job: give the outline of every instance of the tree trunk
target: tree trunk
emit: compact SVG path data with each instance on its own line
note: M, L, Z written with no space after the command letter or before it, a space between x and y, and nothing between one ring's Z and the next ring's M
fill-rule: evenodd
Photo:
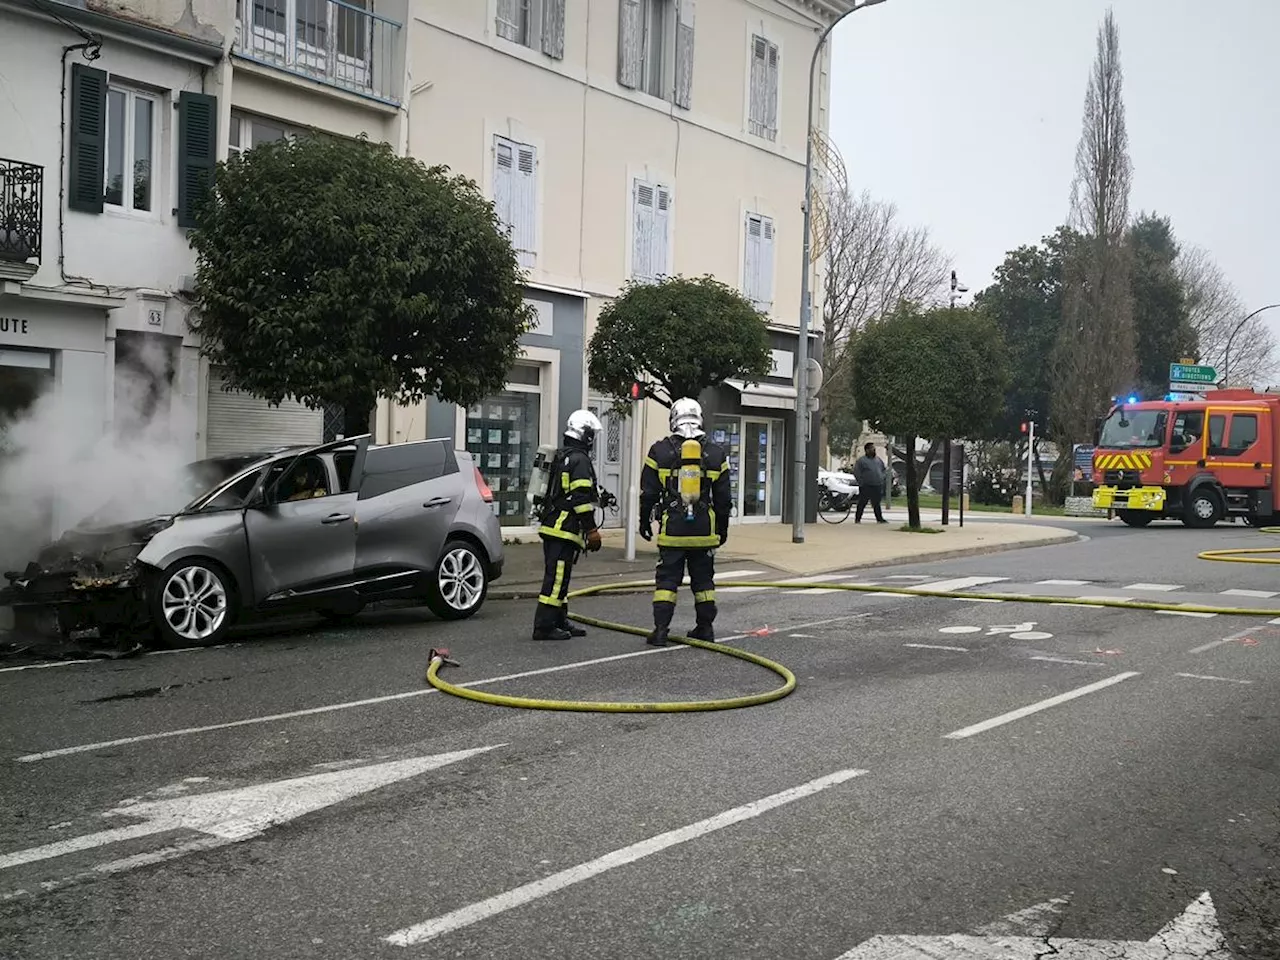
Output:
M917 463L915 455L916 437L912 435L904 438L904 445L910 453L905 457L907 502L908 502L908 526L914 529L920 527L919 486L917 479Z
M343 406L343 436L348 438L375 433L373 424L376 402L369 398L360 398L347 401Z
M932 465L936 459L942 443L938 440L932 440L920 465L915 486L917 491L928 478ZM912 436L911 440L914 460L914 445L917 439Z

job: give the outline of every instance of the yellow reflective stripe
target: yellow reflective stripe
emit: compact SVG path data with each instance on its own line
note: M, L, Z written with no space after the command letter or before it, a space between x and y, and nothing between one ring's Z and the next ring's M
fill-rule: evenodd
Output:
M677 598L676 592L667 590L654 590L653 602L675 603Z
M540 534L565 540L573 543L581 547L585 547L585 541L580 535L561 529L559 525L568 514L562 513L555 526L542 525L539 529Z
M658 469L658 465L656 461L650 457L646 456L644 459L644 465L653 469Z
M722 470L707 470L706 473L707 478L711 481L717 480L721 474Z
M594 485L590 478L584 479L574 480L567 485L566 489L572 491L576 489L590 488Z
M715 602L716 599L714 590L709 590L707 591L695 592L694 597L695 603L711 602Z
M578 504L573 509L573 511L578 514L588 514L594 511L594 504L590 503Z
M660 533L657 538L658 546L667 546L687 548L703 548L719 546L719 537L715 535L687 536L676 536Z
M665 482L669 478L673 471L671 469L663 468L659 468L657 470L660 481Z
M569 472L565 471L561 473L561 487L566 491L570 489L571 478Z
M557 561L556 566L556 575L552 587L550 595L539 595L538 602L547 605L555 607L560 607L564 603L558 598L563 586L566 569L565 561Z

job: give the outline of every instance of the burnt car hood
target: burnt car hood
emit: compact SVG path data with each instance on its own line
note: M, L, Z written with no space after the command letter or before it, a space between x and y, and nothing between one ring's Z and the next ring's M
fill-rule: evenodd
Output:
M85 526L74 528L40 550L34 560L21 572L11 571L4 572L10 586L0 590L0 605L11 602L38 581L59 580L65 584L92 585L94 581L123 579L132 571L138 554L155 535L172 524L174 517L166 515L138 521L99 526Z

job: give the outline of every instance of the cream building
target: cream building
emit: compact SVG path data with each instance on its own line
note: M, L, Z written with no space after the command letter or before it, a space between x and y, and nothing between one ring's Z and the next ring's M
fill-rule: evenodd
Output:
M385 439L449 435L476 453L497 495L502 522L518 530L524 526L524 479L538 443L557 442L565 415L584 403L604 414L608 403L589 390L584 353L600 309L628 280L709 273L741 289L766 313L773 330L776 377L761 385L738 384L703 396L710 432L731 448L738 520L780 521L788 513L795 391L791 384L799 323L802 215L809 64L821 29L854 4L849 0L575 0L424 0L414 7L408 54L411 76L407 151L428 163L442 163L475 179L492 196L528 271L528 295L541 318L505 391L466 411L432 401L414 407L385 409L378 420ZM597 454L602 480L619 497L625 495L629 423L608 416ZM666 433L665 409L650 402L641 416L644 446ZM820 66L815 125L826 127L826 57Z

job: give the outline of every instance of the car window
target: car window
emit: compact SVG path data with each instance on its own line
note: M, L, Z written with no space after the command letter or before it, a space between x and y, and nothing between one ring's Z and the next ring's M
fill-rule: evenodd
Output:
M350 492L353 488L351 483L356 454L352 451L341 451L334 454L333 458L338 480L338 488L342 493Z
M1226 453L1223 443L1226 420L1225 414L1216 414L1209 417L1209 453L1220 455Z
M257 483L262 471L258 470L248 474L221 492L202 507L202 512L242 508L256 487Z
M319 456L309 455L293 461L283 460L272 466L268 483L272 503L294 502L327 496L331 494L329 471Z
M1227 446L1227 453L1233 455L1243 454L1257 441L1258 437L1257 415L1253 414L1243 414L1237 413L1232 416Z
M1198 442L1203 435L1204 423L1204 411L1183 411L1176 414L1171 442L1171 446L1176 449L1183 449Z
M382 495L410 485L435 479L458 472L457 460L450 445L443 441L424 441L368 448L358 496L362 499Z

